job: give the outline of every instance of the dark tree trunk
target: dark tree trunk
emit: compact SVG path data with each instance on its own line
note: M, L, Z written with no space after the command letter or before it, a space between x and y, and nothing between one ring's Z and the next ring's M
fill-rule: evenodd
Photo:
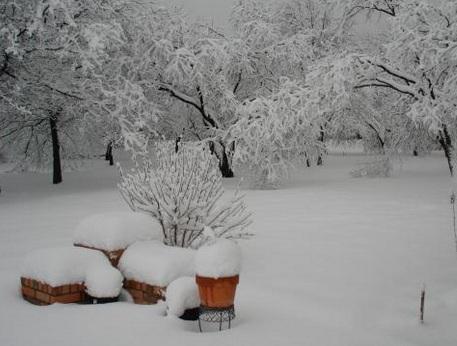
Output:
M105 156L105 160L108 161L110 166L114 165L113 152L113 143L114 142L110 141L107 146Z
M324 143L324 129L321 125L320 130L320 134L318 140L322 143ZM317 166L322 166L323 164L323 155L324 154L320 153L317 160Z
M234 174L229 161L228 156L225 150L225 146L221 152L222 157L220 159L219 163L219 167L221 171L223 177L227 178L231 178L234 177Z
M452 157L454 148L453 147L451 138L447 129L446 125L443 125L442 130L439 131L439 134L438 139L440 144L443 149L445 156L447 160L449 169L451 176L453 176L453 168Z
M225 145L221 141L217 142L221 147L221 149L218 154L218 152L215 148L215 143L211 141L210 143L209 141L209 147L212 154L216 155L219 161L219 168L223 177L226 178L230 178L234 177L234 175L229 158L228 154L227 153ZM234 141L231 145L234 149Z
M110 141L107 145L105 153L105 160L108 161L109 161L110 153L111 155L111 150L112 142Z
M175 141L175 153L177 153L178 152L181 140L181 136L178 136Z
M58 184L62 182L62 171L61 166L60 149L60 145L58 136L57 119L55 116L50 116L50 125L52 145L53 157L53 184Z

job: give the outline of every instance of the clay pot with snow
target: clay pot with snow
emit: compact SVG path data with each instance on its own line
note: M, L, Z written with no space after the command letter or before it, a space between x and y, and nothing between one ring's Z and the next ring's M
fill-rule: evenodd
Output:
M239 274L241 267L241 251L238 245L234 242L227 239L217 239L211 243L202 247L197 251L196 260L196 280L199 290L201 305L210 308L228 308L234 305L236 289L239 281Z

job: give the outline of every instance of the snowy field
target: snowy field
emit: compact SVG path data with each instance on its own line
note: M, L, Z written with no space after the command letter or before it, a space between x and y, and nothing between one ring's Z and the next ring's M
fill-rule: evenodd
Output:
M31 250L43 247L70 244L73 230L80 219L93 213L128 210L116 188L118 170L99 162L86 171L65 174L63 185L54 186L49 183L49 175L31 174L0 174L0 219L0 346L65 345L123 346L148 345L308 345L312 346L399 345L457 345L457 258L454 248L448 199L449 179L445 160L439 155L423 158L409 158L389 179L353 179L348 173L364 156L329 156L326 166L304 170L282 189L275 191L246 191L246 202L255 215L252 230L257 234L253 239L241 243L244 254L244 265L237 293L237 317L231 330L218 333L198 334L196 323L164 317L164 305L141 306L126 302L104 305L58 305L38 307L23 301L19 292L19 276L22 258ZM420 289L424 281L427 288L425 322L422 326L418 321ZM236 184L234 180L225 182L228 189L233 189Z

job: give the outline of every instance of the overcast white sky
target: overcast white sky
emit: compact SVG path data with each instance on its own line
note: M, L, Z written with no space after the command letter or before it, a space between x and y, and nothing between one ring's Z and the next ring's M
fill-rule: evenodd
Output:
M215 25L226 28L228 27L228 21L231 11L233 5L235 0L169 0L170 3L181 5L192 17L197 19L202 17L206 18L210 21L213 20Z
M164 3L174 4L182 6L193 19L199 19L203 18L210 23L213 21L215 26L223 28L226 30L229 29L229 19L233 5L236 0L163 0ZM368 22L365 21L365 17L359 19L362 21L357 25L356 32L362 34L375 31L379 31L384 25L377 20L376 17L372 17Z

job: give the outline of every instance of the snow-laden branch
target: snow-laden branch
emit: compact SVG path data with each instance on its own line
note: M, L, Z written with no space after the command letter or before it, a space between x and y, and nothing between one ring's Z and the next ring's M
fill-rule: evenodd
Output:
M238 121L229 129L230 137L235 140L237 150L234 156L235 162L249 166L255 172L256 178L254 182L257 187L277 188L288 175L288 171L291 165L298 160L307 158L316 157L323 151L322 144L318 140L319 128L319 116L310 110L309 98L310 94L308 89L292 81L284 80L282 85L274 94L267 97L260 97L245 103L239 109Z

